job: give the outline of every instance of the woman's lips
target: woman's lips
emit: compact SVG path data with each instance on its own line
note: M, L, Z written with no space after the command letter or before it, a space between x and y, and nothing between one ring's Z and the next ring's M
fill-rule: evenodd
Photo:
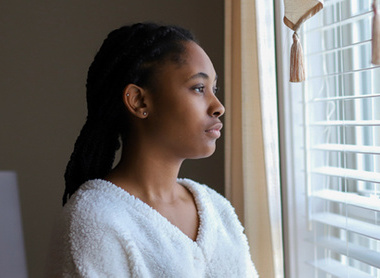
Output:
M207 134L213 137L218 138L222 135L221 134L220 130L222 129L223 125L223 124L219 122L220 123L217 123L213 125L205 131Z

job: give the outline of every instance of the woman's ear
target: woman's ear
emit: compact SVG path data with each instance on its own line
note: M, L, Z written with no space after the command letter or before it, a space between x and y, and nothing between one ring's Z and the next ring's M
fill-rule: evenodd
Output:
M123 100L124 104L129 111L131 113L135 116L142 119L147 117L148 115L148 108L147 91L144 89L134 84L128 84L124 90L123 95Z

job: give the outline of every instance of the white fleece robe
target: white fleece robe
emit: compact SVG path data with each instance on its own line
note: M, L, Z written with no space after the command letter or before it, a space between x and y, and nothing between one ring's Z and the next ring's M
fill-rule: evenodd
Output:
M200 224L196 241L191 239L159 213L144 202L108 181L98 179L89 181L81 186L64 207L60 218L56 226L48 268L48 277L115 277L119 278L128 277L141 277L145 278L154 277L177 278L220 277L258 277L250 256L247 239L243 232L243 228L229 202L217 192L206 186L187 179L179 179L178 182L187 188L194 196L200 220Z

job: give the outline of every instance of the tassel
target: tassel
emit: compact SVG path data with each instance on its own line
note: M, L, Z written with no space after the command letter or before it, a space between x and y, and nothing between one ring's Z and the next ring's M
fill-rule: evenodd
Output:
M373 2L373 9L374 15L373 19L372 32L372 64L379 65L380 65L380 16L378 10L377 1L375 0Z
M297 33L295 32L294 31L293 38L293 44L291 48L290 67L290 82L301 82L305 80L305 71L304 64L302 47Z

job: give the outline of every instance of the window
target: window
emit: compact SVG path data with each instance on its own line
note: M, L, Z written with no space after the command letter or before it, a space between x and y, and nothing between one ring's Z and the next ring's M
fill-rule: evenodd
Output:
M287 80L288 71L282 72L284 82L280 82L280 106L282 173L285 218L286 266L287 277L380 277L380 67L371 64L371 56L372 0L326 0L322 11L306 22L300 32L306 63L306 80L301 84L290 84ZM290 46L292 34L284 27L277 24L279 31L278 40L282 46L278 51L280 69L288 66L289 52L281 53L285 46ZM277 11L277 18L281 19L281 13Z

